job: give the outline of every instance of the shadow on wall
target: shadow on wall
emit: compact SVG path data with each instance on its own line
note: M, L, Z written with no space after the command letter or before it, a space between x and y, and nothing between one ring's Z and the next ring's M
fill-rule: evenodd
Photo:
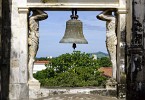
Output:
M1 13L2 7L1 9L2 4L1 6L1 0L0 3L0 100L1 98L1 60L2 62L1 57L1 39L2 27L2 17Z
M11 21L10 10L11 12L10 0L1 0L2 2L2 30L1 39L2 49L1 53L2 51L1 67L1 100L8 100L9 94L9 83L10 67L10 52L11 42L10 44L11 36Z
M0 100L1 98L1 39L2 27L2 12L1 14L2 10L2 0L0 0Z

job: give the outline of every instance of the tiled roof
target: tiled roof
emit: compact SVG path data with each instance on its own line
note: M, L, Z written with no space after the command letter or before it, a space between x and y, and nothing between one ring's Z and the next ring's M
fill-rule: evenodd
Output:
M42 63L40 64L46 64L50 61L36 61L33 63L37 64L40 63L38 64Z
M103 75L108 77L112 77L112 67L102 67L98 69L99 71L103 72Z

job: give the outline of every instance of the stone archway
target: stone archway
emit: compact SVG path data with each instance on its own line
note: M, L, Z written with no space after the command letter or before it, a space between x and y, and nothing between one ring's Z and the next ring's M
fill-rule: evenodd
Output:
M111 1L105 0L100 0L96 1L92 0L93 3L88 4L87 0L86 1L86 3L82 2L81 0L79 1L72 2L65 0L65 2L61 3L64 0L57 0L60 2L54 3L42 3L35 1L37 2L29 2L32 0L28 0L14 1L12 0L11 3L4 2L6 6L7 4L10 8L10 16L9 14L5 14L1 15L4 17L8 17L12 20L10 20L11 24L6 24L8 23L4 22L5 23L3 27L8 28L11 30L2 34L11 34L11 36L7 36L10 38L8 42L10 45L9 54L8 55L10 60L9 62L8 69L10 70L10 75L7 71L5 72L9 74L10 81L8 83L9 87L8 97L6 96L2 96L3 99L7 98L12 99L23 99L28 100L29 96L28 95L29 91L28 86L28 14L31 9L35 9L54 10L69 10L72 8L78 8L78 10L83 10L83 11L87 10L102 11L106 9L111 8L116 9L117 13L117 21L118 19L117 28L117 35L118 39L117 52L117 76L118 74L117 82L121 81L120 80L119 75L120 77L120 65L124 65L124 63L121 63L121 60L124 59L124 51L121 51L125 49L119 45L125 41L121 39L122 31L124 31L122 27L126 25L127 24L122 24L122 19L125 22L124 16L126 15L126 4L124 4L126 0L109 0ZM2 77L2 84L5 84L4 80L3 82L4 77ZM6 47L1 48L5 50ZM4 71L3 67L2 69L2 73ZM3 90L2 89L2 94L4 94ZM108 2L109 3L104 3L104 2Z

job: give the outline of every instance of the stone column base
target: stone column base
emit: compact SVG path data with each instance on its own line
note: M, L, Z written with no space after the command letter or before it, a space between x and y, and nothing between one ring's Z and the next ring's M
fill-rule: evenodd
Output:
M35 90L40 90L40 82L37 80L33 81L32 79L32 81L28 81L29 87L29 91L30 89Z
M28 81L29 87L29 96L30 100L33 99L31 100L36 99L41 97L40 86L40 85L39 81L35 80L34 81L32 80L33 81Z
M107 79L106 88L107 89L116 89L117 82L112 78L111 77L108 81Z
M7 100L29 100L29 94L28 96L29 91L28 88L28 84L24 83L17 83L13 84L15 83L10 83L9 86L9 90L10 88L9 93L9 99Z

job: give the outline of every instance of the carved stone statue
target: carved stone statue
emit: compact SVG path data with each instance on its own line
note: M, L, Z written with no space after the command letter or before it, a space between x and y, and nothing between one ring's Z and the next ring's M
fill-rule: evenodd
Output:
M96 17L101 20L106 21L106 45L109 55L109 56L111 60L113 69L113 74L112 76L115 80L116 78L116 47L117 43L116 30L115 32L116 28L116 18L112 15L112 11L114 10L111 9L107 10L106 10L101 13Z
M46 19L48 17L47 13L44 12L40 10L32 10L33 13L32 16L29 17L29 29L28 44L28 50L29 54L28 65L28 75L29 81L37 81L37 80L33 78L33 66L35 59L38 49L39 43L39 21Z

